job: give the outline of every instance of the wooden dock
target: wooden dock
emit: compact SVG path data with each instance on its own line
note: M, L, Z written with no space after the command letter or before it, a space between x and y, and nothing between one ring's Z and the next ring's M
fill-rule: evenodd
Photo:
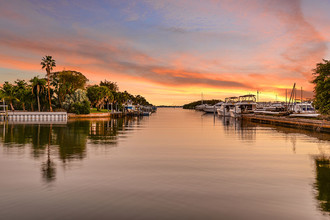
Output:
M325 120L310 119L300 118L295 118L283 116L253 115L255 114L245 114L247 115L242 115L242 119L260 123L276 125L288 127L292 127L296 128L303 129L311 130L321 132L330 133L330 122Z

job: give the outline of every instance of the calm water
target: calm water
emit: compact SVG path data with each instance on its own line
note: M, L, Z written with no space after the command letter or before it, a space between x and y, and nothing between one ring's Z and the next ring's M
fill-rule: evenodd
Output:
M198 112L179 109L161 109L150 117L104 121L72 121L65 125L0 125L0 132L0 213L1 219L236 219L328 219L330 211L330 170L329 166L330 144L329 135L298 130L225 120Z

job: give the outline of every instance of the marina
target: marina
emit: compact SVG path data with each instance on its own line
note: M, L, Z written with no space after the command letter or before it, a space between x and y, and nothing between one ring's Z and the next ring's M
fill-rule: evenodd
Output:
M2 0L0 6L0 220L90 220L223 220L330 220L330 46L329 21L330 1L223 0L189 1L183 0L147 1L42 1L38 0L14 1Z
M264 103L260 102L258 103L255 95L250 94L241 96L225 98L225 102L220 102L212 106L205 104L195 106L195 110L216 114L220 117L230 117L238 119L249 120L255 122L273 124L281 126L295 127L301 129L314 130L320 132L325 132L330 133L330 121L324 118L320 118L320 114L316 112L316 111L312 104L307 102L291 102L292 96L289 102L268 102Z
M68 120L67 124L9 124L0 127L0 173L6 173L6 177L0 181L0 214L3 219L31 219L52 217L58 219L104 218L129 219L137 216L141 219L157 219L160 215L172 219L188 218L195 219L216 219L220 216L230 219L243 219L247 217L254 219L328 219L330 211L324 204L330 204L329 199L319 196L327 193L327 188L321 187L328 183L323 177L328 177L328 173L321 168L321 159L328 161L330 137L325 133L251 122L230 117L215 117L211 114L177 108L161 108L149 117L128 117L105 119ZM28 201L29 208L25 208Z

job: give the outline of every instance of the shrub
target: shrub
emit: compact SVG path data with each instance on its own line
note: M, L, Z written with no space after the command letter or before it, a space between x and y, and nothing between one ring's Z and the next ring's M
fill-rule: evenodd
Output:
M90 112L90 102L86 94L86 91L81 89L77 89L72 95L67 95L63 104L63 107L69 112L75 113L78 114L89 114Z
M73 105L73 113L78 114L89 114L90 112L90 102L86 100L81 103L79 102L75 102Z

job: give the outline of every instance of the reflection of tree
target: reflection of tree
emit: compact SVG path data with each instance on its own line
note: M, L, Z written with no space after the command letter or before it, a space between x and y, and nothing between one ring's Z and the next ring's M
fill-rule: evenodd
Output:
M327 157L323 155L324 156L319 156L315 157L316 173L316 182L314 186L318 193L316 197L320 202L319 205L322 210L326 212L330 212L330 157Z
M53 129L54 137L53 144L59 146L60 159L64 162L71 159L83 159L85 156L85 152L86 148L87 138L89 131L90 121L75 121L73 122L68 122L67 126L61 127L54 127Z
M52 125L50 125L49 128L48 140L47 151L47 161L42 164L42 175L44 179L46 182L50 182L55 180L56 172L56 166L54 162L52 161L51 160L50 153L50 149L52 134Z
M89 139L95 144L116 144L117 140L118 132L122 130L124 125L123 120L125 119L120 118L119 119L115 119L110 121L94 121L91 123L89 135Z
M51 141L49 136L50 132L50 128L49 125L42 125L39 124L34 126L29 125L28 127L25 127L30 130L31 134L30 134L29 138L31 141L32 147L32 151L35 158L39 157L44 154L45 147L49 144L50 140Z
M90 126L89 139L95 144L108 144L112 145L117 143L118 136L121 134L125 133L125 131L131 129L131 128L136 121L138 125L139 123L139 118L135 118L125 117L126 118L121 118L104 121L92 121Z
M94 121L85 120L79 121L73 121L69 122L65 125L21 124L4 124L4 126L0 126L0 139L8 149L15 147L23 149L26 145L32 146L31 147L33 158L39 158L46 155L47 159L41 164L41 172L43 179L47 182L55 181L56 175L56 164L54 161L54 152L58 152L60 160L64 163L76 159L82 159L86 157L86 146L88 139L93 143L105 145L106 146L112 145L117 143L118 136L124 133L135 125L139 123L138 119L134 118L121 118L117 119Z
M51 162L50 153L50 147L48 144L47 151L48 151L47 156L47 161L42 163L42 175L44 179L46 182L50 182L54 180L55 180L56 174L56 165L52 160Z
M49 132L49 125L46 125L48 126L37 124L39 125L31 125L25 124L21 125L9 124L3 127L0 127L0 133L2 133L2 142L6 144L6 146L10 147L19 145L23 146L27 144L32 144L32 150L33 156L37 158L38 157L44 153L45 146L47 146L49 138L48 136Z

